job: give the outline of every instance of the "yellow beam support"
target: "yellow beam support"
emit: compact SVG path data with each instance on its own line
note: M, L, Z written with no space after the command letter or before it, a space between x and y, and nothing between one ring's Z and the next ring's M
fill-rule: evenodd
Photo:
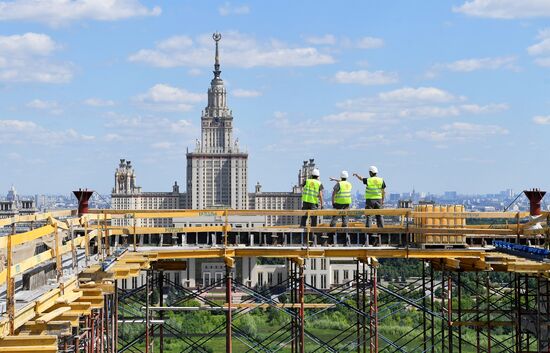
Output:
M4 219L0 219L0 227L2 227L16 223L31 222L44 221L51 217L54 218L64 217L68 217L76 215L76 210L60 210L58 211L53 211L45 213L39 213L31 215L26 215L16 216L9 218Z
M111 235L134 234L159 234L182 233L209 232L223 232L225 228L222 226L212 226L190 227L182 227L178 228L170 227L131 227L133 226L123 227L110 226L106 228L109 229ZM228 226L228 231L231 231L231 226Z
M370 248L311 248L307 249L297 248L273 247L269 248L249 248L236 247L224 249L166 249L159 248L159 250L139 252L140 254L149 255L156 255L157 259L213 258L222 258L226 255L232 257L258 257L291 258L301 257L308 258L322 257L339 258L365 258L369 257L384 258L407 258L428 259L451 258L470 258L479 259L485 257L485 251L462 249L403 249L392 248L388 249ZM124 260L124 257L133 253L127 253L120 259Z
M23 353L27 352L32 353L58 353L57 346L47 346L43 345L29 346L23 346L3 347L0 342L0 353ZM30 337L28 336L22 336L25 337Z
M208 210L146 210L108 210L92 209L89 214L105 214L115 216L128 215L132 215L136 218L169 218L207 216L215 216L222 217L226 215L230 216L235 215L277 215L298 216L305 215L307 211L297 210L223 210L218 209ZM498 218L517 218L518 212L423 212L413 211L409 209L381 209L375 210L353 209L351 210L315 210L309 211L311 215L325 216L340 215L348 215L352 216L369 215L404 216L430 218L475 218L479 219ZM521 218L528 216L529 212L519 212L520 219Z
M11 336L0 339L0 346L4 347L25 346L31 346L44 345L42 346L57 345L57 336L49 335L44 336L23 336L25 337L17 336Z
M66 312L70 311L71 309L70 307L66 306L64 306L56 309L41 316L36 319L36 322L40 324L42 323L46 323L61 315Z
M12 246L16 246L39 238L43 236L48 235L54 233L55 227L51 225L45 225L45 226L26 232L12 235ZM6 248L7 242L6 237L0 237L0 248Z
M51 321L45 324L39 324L34 321L29 321L22 327L20 329L17 336L41 336L48 335L65 336L69 336L72 334L71 323L68 321Z

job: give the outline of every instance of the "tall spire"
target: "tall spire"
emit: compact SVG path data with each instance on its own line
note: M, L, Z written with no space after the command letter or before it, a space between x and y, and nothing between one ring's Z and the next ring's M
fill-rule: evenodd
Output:
M213 71L215 78L219 78L221 73L220 67L219 56L219 52L218 43L221 39L222 35L218 32L215 32L212 37L214 38L216 48L215 49L215 60L214 71Z

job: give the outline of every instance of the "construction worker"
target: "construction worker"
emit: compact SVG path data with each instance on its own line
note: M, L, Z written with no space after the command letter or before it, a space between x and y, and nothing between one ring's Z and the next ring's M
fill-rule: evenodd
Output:
M366 185L365 196L366 202L365 209L381 209L383 206L385 195L385 190L386 186L385 182L382 178L377 176L378 174L378 170L376 166L371 166L369 169L370 178L364 178L356 173L353 174ZM382 229L384 225L383 218L381 215L376 215L377 228L378 227ZM366 227L370 227L370 217L368 214L366 217Z
M340 179L330 179L337 182L333 189L332 196L332 205L334 209L349 209L352 201L351 192L352 188L352 184L348 181L348 172L344 170L341 172ZM348 227L348 215L342 215L342 227ZM335 227L337 222L338 216L334 215L332 218L330 225L331 227Z
M322 207L323 203L322 190L323 192L323 186L319 179L320 173L318 169L314 169L311 174L311 178L309 178L303 183L302 188L302 210L315 210ZM306 227L307 220L307 216L305 215L301 217L300 227ZM311 216L311 226L317 226L317 216Z

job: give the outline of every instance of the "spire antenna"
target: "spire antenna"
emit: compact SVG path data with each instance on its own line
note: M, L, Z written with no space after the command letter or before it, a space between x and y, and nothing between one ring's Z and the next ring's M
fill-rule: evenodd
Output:
M215 76L215 78L219 78L221 73L220 67L219 54L219 47L218 42L221 40L222 36L219 32L215 32L212 37L215 42L215 61L214 70L213 72Z

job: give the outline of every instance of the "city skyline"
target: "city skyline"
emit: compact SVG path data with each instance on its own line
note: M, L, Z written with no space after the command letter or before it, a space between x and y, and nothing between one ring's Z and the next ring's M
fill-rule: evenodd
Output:
M550 62L550 30L544 20L550 17L550 6L527 0L513 6L506 1L466 1L409 3L404 1L381 4L354 2L352 6L311 6L291 3L281 7L252 1L199 4L188 2L115 1L78 9L73 2L59 2L46 22L24 9L25 1L8 2L0 18L0 150L1 183L6 191L13 182L23 194L64 193L83 186L107 194L112 187L113 167L121 157L133 161L144 190L166 190L175 181L185 186L186 151L192 151L200 131L200 113L206 104L204 83L212 77L212 31L222 31L221 59L236 127L235 135L249 155L249 192L258 180L266 191L289 190L295 182L296 167L305 159L314 158L321 169L321 178L328 187L328 176L337 176L341 169L367 174L368 165L376 164L387 181L389 194L413 190L437 193L453 190L463 194L494 193L507 189L550 188L544 177L550 170L537 156L550 145L545 137L550 130L550 104L547 79Z

